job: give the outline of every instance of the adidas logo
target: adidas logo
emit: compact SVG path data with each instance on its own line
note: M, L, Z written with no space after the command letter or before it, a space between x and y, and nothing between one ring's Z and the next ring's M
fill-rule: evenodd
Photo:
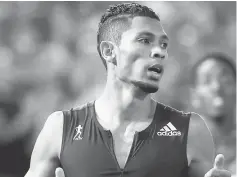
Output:
M181 136L181 132L180 131L176 131L178 130L173 126L171 122L169 122L169 123L162 128L161 128L159 132L157 132L157 135L160 136Z

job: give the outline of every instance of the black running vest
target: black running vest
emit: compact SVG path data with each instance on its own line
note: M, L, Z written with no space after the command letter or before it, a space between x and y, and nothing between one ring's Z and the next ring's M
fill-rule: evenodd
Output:
M157 103L155 114L152 123L144 130L135 134L129 157L123 170L120 168L116 159L113 149L113 138L111 132L103 129L96 117L94 101L84 105L79 108L68 111L63 111L64 115L63 137L60 157L61 165L65 172L66 177L118 177L122 176L127 177L188 177L188 165L186 148L187 146L187 137L190 117L190 113L184 113L159 103Z

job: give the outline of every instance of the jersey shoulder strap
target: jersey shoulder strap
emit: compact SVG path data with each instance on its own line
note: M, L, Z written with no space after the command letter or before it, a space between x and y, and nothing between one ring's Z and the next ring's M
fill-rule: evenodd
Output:
M87 103L82 105L76 108L71 108L70 110L66 110L62 111L63 113L64 118L63 119L63 131L62 138L61 151L61 155L67 143L72 143L72 142L74 139L79 137L79 132L85 131L84 130L83 128L89 116L90 118L94 108L93 106L94 102L89 102Z

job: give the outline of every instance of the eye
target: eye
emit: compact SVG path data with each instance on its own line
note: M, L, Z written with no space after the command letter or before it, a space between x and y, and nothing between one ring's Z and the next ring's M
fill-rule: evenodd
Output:
M168 43L162 42L161 45L162 50L163 49L167 49L168 45Z
M151 43L149 39L145 38L140 38L142 39L138 39L138 41L144 44L150 44Z

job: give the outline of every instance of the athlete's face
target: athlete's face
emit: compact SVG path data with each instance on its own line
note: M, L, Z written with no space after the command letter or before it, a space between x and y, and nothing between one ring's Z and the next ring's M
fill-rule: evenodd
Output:
M121 41L116 54L117 57L116 76L121 80L134 85L142 90L147 93L153 93L157 91L159 86L159 82L163 74L163 64L164 60L168 57L167 51L168 43L168 38L163 29L159 21L148 17L136 17L131 20L131 25L129 29L123 33L121 37Z
M219 62L213 59L209 59L204 62L198 67L197 72L197 77L195 91L197 95L197 99L199 99L200 106L204 112L206 114L210 116L211 117L221 116L230 111L232 111L235 106L235 93L236 95L235 87L236 89L235 82L235 78L231 69L225 63Z

